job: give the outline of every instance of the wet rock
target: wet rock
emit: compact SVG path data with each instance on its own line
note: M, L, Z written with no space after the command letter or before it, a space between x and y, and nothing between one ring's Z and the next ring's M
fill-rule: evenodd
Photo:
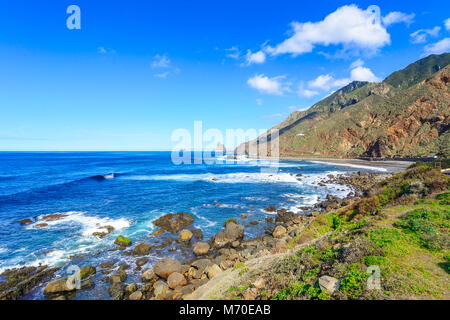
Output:
M201 255L206 255L208 252L210 248L210 246L208 243L204 242L196 242L193 249L194 254L198 256Z
M190 231L186 229L183 229L178 236L177 241L180 243L188 243L191 239L193 237L193 233Z
M286 228L280 225L276 227L272 235L273 235L274 238L281 238L285 236L287 232Z
M272 223L273 221L273 217L266 217L265 220L267 223Z
M242 219L247 219L247 215L243 214L240 215Z
M250 224L253 225L258 225L259 223L259 221L253 220L255 221L251 221Z
M141 278L143 282L151 282L157 279L157 276L152 269L148 269L142 273Z
M139 267L141 267L147 263L147 258L143 257L144 258L141 258L136 261L136 265Z
M62 293L68 292L77 290L76 289L76 285L75 278L73 278L63 277L49 283L45 286L44 290L44 294L47 295Z
M339 290L340 284L340 280L337 279L333 277L327 276L322 276L321 278L320 276L318 283L319 283L319 287L323 290L326 290L331 296L335 291Z
M39 228L43 228L48 226L48 224L46 223L40 223L35 225L37 226L35 227Z
M164 258L155 263L153 270L155 274L162 278L167 279L171 273L176 272L182 273L181 267L181 263L178 261L171 258Z
M209 279L213 279L216 276L222 272L222 270L218 265L214 264L207 269L206 272Z
M267 212L276 212L277 210L275 206L270 206L265 209L263 209Z
M116 263L117 262L113 260L109 260L109 261L104 262L100 264L100 267L104 269L109 269L113 268Z
M156 226L160 228L170 232L174 234L187 227L191 225L194 221L194 217L190 214L186 212L181 213L171 213L164 216L152 222L156 225Z
M151 246L146 243L143 242L139 244L134 248L133 254L137 256L141 256L148 255L151 249Z
M17 300L22 298L26 294L33 289L51 279L58 268L48 268L48 266L42 266L38 267L25 267L13 269L7 269L0 275L0 279L4 278L4 282L0 280L0 300Z
M123 236L118 236L115 241L114 243L119 246L123 248L127 247L132 245L132 243L130 239Z
M80 279L83 280L90 278L92 275L96 274L96 268L93 266L85 266L80 269Z
M179 286L183 286L187 284L187 282L185 278L182 274L177 272L172 272L167 279L167 283L170 288L173 289L174 289Z
M202 240L203 238L203 233L201 229L197 228L193 229L192 230L193 235L196 240Z
M173 252L177 250L178 249L174 246L175 247L168 248L169 253L170 252Z
M31 219L23 219L22 221L21 219L19 223L22 225L24 225L29 224L33 222Z
M51 214L43 216L42 217L41 219L47 221L54 221L62 219L69 216L69 215L60 213L54 213L56 214Z
M111 285L119 283L124 283L127 277L127 273L123 270L122 271L118 271L110 276L110 283Z

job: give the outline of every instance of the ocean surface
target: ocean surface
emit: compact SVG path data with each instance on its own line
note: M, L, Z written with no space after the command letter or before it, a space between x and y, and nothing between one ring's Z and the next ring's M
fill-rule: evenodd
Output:
M173 165L170 152L91 152L27 153L1 152L0 157L0 272L8 268L44 264L62 267L58 275L64 275L69 265L83 266L90 264L97 266L102 262L113 259L130 265L128 283L138 280L132 271L136 266L134 257L127 256L115 249L114 240L119 234L131 238L134 244L144 241L150 243L157 228L151 222L157 218L171 212L190 212L195 218L194 226L202 229L205 238L209 238L221 229L223 222L230 218L237 218L242 225L254 220L263 222L266 217L274 214L263 211L268 206L284 207L296 212L303 212L297 207L313 205L328 194L344 197L352 190L340 185L317 186L317 182L328 175L360 170L318 163L302 162L280 162L278 170L273 162L265 161L244 160L227 163L219 158L208 158L212 163ZM80 292L76 298L107 298L107 285L98 280L105 276L98 271L95 289ZM160 251L151 253L146 268L163 255L189 255L193 249L179 248L174 252ZM49 222L47 227L39 228L42 216L54 213L63 213L68 216L60 220ZM92 236L93 232L106 225L112 225L116 230L102 239ZM251 238L264 232L264 223L246 228L246 237ZM27 299L42 299L42 287L27 295ZM31 218L33 223L21 226L19 220ZM303 174L301 182L295 178L298 173ZM241 219L240 214L245 214L247 219Z

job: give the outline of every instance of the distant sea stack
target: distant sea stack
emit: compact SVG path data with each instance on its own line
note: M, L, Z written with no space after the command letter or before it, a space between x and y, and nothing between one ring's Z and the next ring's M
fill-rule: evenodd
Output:
M280 157L343 157L347 158L360 157L385 158L428 157L433 156L450 157L450 52L439 55L431 55L410 65L404 69L394 73L380 83L374 83L355 81L336 91L307 110L294 112L285 121L273 128L279 130ZM261 147L267 150L268 139L265 134L256 139L240 145L234 152L241 154Z
M218 142L218 143L215 150L216 153L226 153L226 149L224 145L222 143Z

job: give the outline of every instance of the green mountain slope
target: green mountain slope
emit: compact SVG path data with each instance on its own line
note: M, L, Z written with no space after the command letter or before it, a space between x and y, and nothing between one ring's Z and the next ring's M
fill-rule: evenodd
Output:
M405 69L394 73L381 83L354 82L337 91L305 111L293 112L287 120L275 127L279 132L280 156L326 157L359 157L363 156L378 157L408 157L442 155L448 157L450 152L450 54L432 55L409 66ZM271 137L262 137L237 147L236 153L251 153L263 144L270 143Z

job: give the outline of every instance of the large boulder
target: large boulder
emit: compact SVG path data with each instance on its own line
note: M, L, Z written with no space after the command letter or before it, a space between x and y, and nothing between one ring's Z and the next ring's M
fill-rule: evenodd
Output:
M119 246L123 248L126 247L131 246L132 244L131 240L129 238L122 236L118 236L115 241L114 243Z
M286 228L280 225L276 227L272 234L274 238L280 238L284 237L287 233L287 232Z
M194 254L198 256L201 255L206 255L208 252L210 248L210 246L208 243L204 242L196 242L193 249Z
M186 229L183 229L180 233L177 240L180 243L188 243L191 239L193 237L193 233L190 231Z
M89 278L93 275L96 274L96 268L92 266L85 266L80 269L80 276L81 280L84 280Z
M63 277L63 278L58 279L47 284L44 289L44 294L46 295L51 294L55 294L68 292L76 290L76 286L74 278Z
M194 217L186 211L182 213L171 213L163 216L153 222L153 224L160 228L170 232L174 234L187 227L191 225L194 221Z
M167 283L170 288L173 289L174 289L179 286L183 286L187 284L187 282L185 278L182 274L177 272L172 272L167 279Z
M209 279L212 279L220 273L222 272L222 270L217 264L213 264L213 265L209 267L206 271L207 275Z
M153 270L152 269L148 269L142 273L141 278L143 282L150 282L157 279L157 277Z
M284 224L288 225L297 224L301 224L303 223L306 216L305 215L301 215L288 211L285 209L281 209L277 211L276 219L275 220L277 224Z
M240 241L243 239L244 235L244 226L238 224L233 222L226 224L224 231L222 229L219 233L218 232L214 238L213 243L214 247L221 248L231 244L235 241L239 240Z
M182 267L180 262L171 258L164 258L155 263L153 270L155 274L164 279L166 279L169 277L171 273L176 272L181 273L182 271Z
M143 242L139 244L134 248L133 254L139 256L141 256L148 255L150 251L151 247L151 246L146 243Z

